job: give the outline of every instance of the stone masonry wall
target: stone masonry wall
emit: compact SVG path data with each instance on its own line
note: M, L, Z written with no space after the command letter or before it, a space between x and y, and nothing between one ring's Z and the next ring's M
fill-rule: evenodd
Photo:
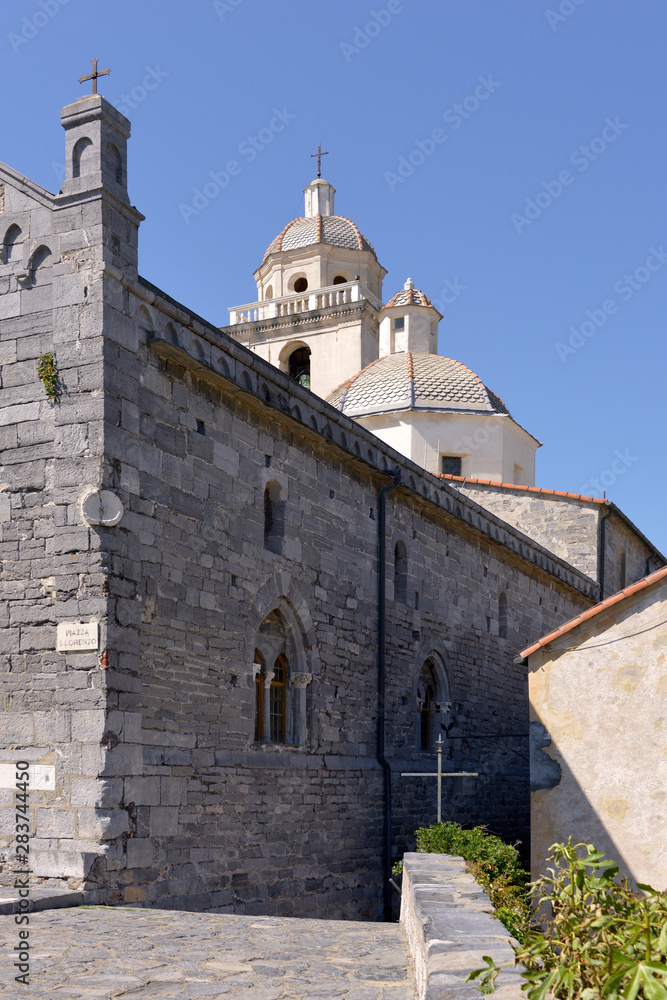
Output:
M605 597L640 579L663 564L664 559L654 548L610 502L539 492L530 492L508 486L498 486L452 480L453 484L463 493L500 517L599 583L600 522L607 515L605 526ZM625 574L622 570L622 554L625 550Z
M527 841L526 672L511 661L519 647L590 604L589 587L575 572L550 562L516 535L510 552L495 523L480 531L487 515L469 503L464 514L457 496L223 335L183 315L182 309L148 286L135 286L128 300L110 272L105 299L105 484L120 495L127 513L110 533L108 713L140 713L143 760L117 757L111 773L125 780L117 811L127 814L129 829L113 842L98 883L112 887L111 900L149 904L350 917L377 916L380 897L381 773L375 761L377 493L391 464L403 465L404 484L388 499L388 552L402 538L408 547L410 603L393 601L393 577L389 582L387 649L387 746L394 773L395 850L410 844L414 828L435 818L434 779L401 779L400 770L434 770L435 755L419 753L416 684L422 661L434 651L445 666L453 702L447 750L448 769L477 765L484 775L471 787L454 785L445 793L449 815L465 822L487 822L502 833ZM263 619L275 606L294 622L300 669L308 671L306 743L296 749L254 742L254 638ZM268 480L280 482L285 500L285 535L282 555L263 546L263 493ZM509 594L508 638L498 637L498 593Z
M32 856L36 880L87 887L101 901L304 915L358 917L379 915L382 812L382 773L376 761L377 502L389 468L401 468L401 483L387 501L387 752L393 771L394 851L410 845L414 828L435 818L435 779L401 777L402 770L433 772L436 755L419 751L418 677L428 657L438 671L437 729L444 734L447 770L480 770L480 777L445 784L446 815L526 840L528 821L527 702L525 669L513 664L516 651L592 603L596 588L581 572L384 445L377 438L136 276L138 213L91 172L56 198L2 166L0 295L2 587L5 600L0 669L2 764L21 759L54 768L53 786L31 792ZM294 747L255 742L254 651L260 624L277 609L289 630L290 697L302 713ZM79 505L85 490L102 486L117 494L125 510L118 526L105 528L86 525ZM64 621L98 622L101 640L96 653L55 653L55 625ZM47 404L34 367L38 354L54 348L63 386L58 405ZM284 528L280 546L265 546L264 490L268 482L279 492ZM13 791L0 788L0 847L6 860L3 878L11 880ZM405 595L394 594L393 551L399 539L408 549ZM115 120L96 98L90 112ZM76 135L88 125L76 104ZM507 614L500 628L500 593L507 597Z

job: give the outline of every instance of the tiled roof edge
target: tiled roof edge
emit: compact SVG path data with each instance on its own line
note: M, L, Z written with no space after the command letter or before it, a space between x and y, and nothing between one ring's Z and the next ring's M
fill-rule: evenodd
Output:
M609 506L614 506L610 500L591 497L579 494L532 486L528 486L497 481L458 476L450 474L438 473L439 477L464 483L469 483L477 485L487 485L497 487L560 497L564 497L597 504L605 504Z
M608 608L620 603L629 597L648 588L663 579L667 578L667 565L645 577L628 587L606 599L567 622L558 629L543 637L535 643L521 651L517 659L524 660L540 649L545 647L558 638L566 634L579 625L601 613Z

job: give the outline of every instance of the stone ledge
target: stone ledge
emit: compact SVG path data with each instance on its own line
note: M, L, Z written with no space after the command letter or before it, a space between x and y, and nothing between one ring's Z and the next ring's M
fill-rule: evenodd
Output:
M83 905L83 903L93 901L86 898L91 895L82 891L61 889L48 889L31 888L29 897L30 903L30 912ZM17 914L19 909L18 889L2 888L0 892L0 915Z
M479 1000L481 994L474 984L464 982L467 973L483 965L483 955L489 955L499 964L515 961L511 936L501 923L492 917L493 908L488 896L466 870L463 859L447 855L407 853L404 862L400 919L405 928L411 953L414 960L419 1000ZM500 984L492 996L497 1000L518 1000L524 996L518 967L501 972Z

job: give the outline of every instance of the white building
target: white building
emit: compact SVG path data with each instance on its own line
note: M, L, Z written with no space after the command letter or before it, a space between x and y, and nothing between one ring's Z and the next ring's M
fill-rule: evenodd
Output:
M541 444L514 420L504 403L465 364L437 355L439 313L410 279L384 306L382 284L387 272L378 261L374 248L351 220L334 214L334 188L320 176L305 188L305 215L290 222L270 244L256 273L258 300L231 308L229 334L328 401L428 471L534 486L535 451Z

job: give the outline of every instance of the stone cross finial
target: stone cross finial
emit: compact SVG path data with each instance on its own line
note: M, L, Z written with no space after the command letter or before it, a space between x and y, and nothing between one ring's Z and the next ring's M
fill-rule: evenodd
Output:
M318 163L317 178L321 177L321 155L329 155L329 151L321 152L321 144L318 143L318 152L314 154L311 154L311 158L316 156L318 159Z
M92 60L93 70L92 74L85 76L79 78L79 84L91 80L92 80L92 95L97 94L97 79L102 76L109 75L111 71L109 68L103 71L98 71L97 67L98 59L96 58Z

